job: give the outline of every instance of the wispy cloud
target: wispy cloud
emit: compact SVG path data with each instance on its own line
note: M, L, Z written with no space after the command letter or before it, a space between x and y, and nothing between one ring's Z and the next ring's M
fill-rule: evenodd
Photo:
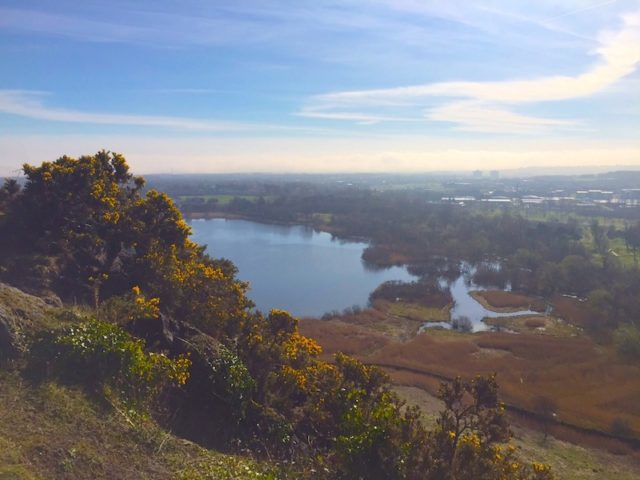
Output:
M539 133L551 127L575 127L578 122L569 120L559 120L533 116L521 115L489 103L471 100L467 101L452 102L430 110L424 115L429 120L454 123L464 130L469 131L493 133L502 133L506 131L510 133L521 133L526 134Z
M117 15L113 15L113 8L105 6L100 12L104 15L104 19L90 10L83 13L83 8L77 8L67 13L61 8L53 12L34 9L0 7L0 28L7 31L25 32L89 42L138 44L148 46L174 47L196 45L254 44L274 37L275 32L265 29L263 24L257 19L226 18L214 10L206 15L200 16L183 14L178 11L140 10L130 5L121 7Z
M599 57L599 61L576 76L556 75L532 79L481 82L461 81L442 82L393 88L336 92L314 97L299 113L307 111L322 111L327 117L332 114L337 118L349 119L350 112L358 112L355 116L369 115L384 118L394 106L401 105L406 109L409 105L420 110L427 109L426 118L434 121L451 122L464 129L489 132L538 133L542 128L555 127L569 127L577 122L567 120L536 117L516 113L512 109L519 105L559 101L592 96L605 90L624 77L635 71L640 61L640 11L623 15L621 28L616 31L604 31L599 35L597 47L592 53ZM445 99L444 105L431 105L434 98Z
M51 107L45 105L41 100L47 93L30 91L12 90L0 90L0 112L33 119L60 122L126 126L159 127L187 130L210 131L229 131L247 129L247 125L225 122L218 122L180 117L87 112Z
M302 109L295 113L296 116L315 119L330 120L344 120L353 121L363 125L370 125L385 122L416 122L420 120L416 118L393 116L389 116L363 113L353 112L346 112L326 111L331 107L322 106L317 108L311 107Z

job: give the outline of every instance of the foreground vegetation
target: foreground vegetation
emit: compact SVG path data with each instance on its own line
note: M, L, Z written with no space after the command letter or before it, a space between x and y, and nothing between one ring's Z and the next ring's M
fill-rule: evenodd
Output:
M631 455L622 455L620 451L613 453L587 446L580 446L575 444L575 438L570 442L549 436L545 438L543 433L534 428L533 423L525 426L514 426L513 444L517 449L519 455L524 458L543 458L552 468L557 478L565 480L609 479L622 480L636 480L640 471L640 457ZM425 421L428 425L434 423L437 417L437 412L442 409L443 405L438 399L420 388L404 386L399 386L394 389L409 405L415 405L420 407Z
M506 398L516 407L532 411L531 399L544 394L559 406L562 420L626 439L639 439L640 417L635 400L639 396L640 336L640 272L637 261L640 248L640 220L637 209L617 210L626 217L617 219L594 207L594 217L585 208L581 214L541 215L509 207L489 210L439 202L433 193L417 187L411 190L390 190L298 183L234 183L238 195L250 189L254 199L234 199L223 205L210 206L217 214L233 215L260 221L305 223L346 238L368 239L371 243L362 256L368 263L382 267L402 264L421 279L413 284L386 284L372 295L372 310L326 315L327 323L315 325L305 321L304 332L320 341L326 352L345 351L367 362L407 367L452 378L468 372L483 373L498 371ZM485 306L498 312L526 308L547 313L543 318L491 319L486 322L522 335L485 333L469 337L437 332L416 336L420 321L447 320L448 290L435 280L459 278L462 264L474 265L473 282L490 291L474 294ZM449 355L443 349L459 350L457 355ZM490 360L481 360L491 351ZM501 292L509 285L511 293Z
M78 479L149 478L196 479L274 479L279 477L281 469L279 465L263 461L256 461L245 455L227 454L205 449L187 440L179 438L162 429L155 421L118 409L78 388L49 381L34 384L15 372L0 369L0 478L22 480L59 478Z
M510 433L493 375L443 383L439 395L445 405L434 428L426 429L416 408L405 408L382 371L338 352L329 362L320 359L321 346L300 333L297 320L284 311L254 312L245 294L247 285L235 278L236 268L228 261L213 259L189 239L190 230L169 197L152 189L142 196L143 178L131 176L124 157L104 151L77 159L66 157L38 166L24 165L25 185L7 180L0 193L0 278L34 295L0 284L0 357L3 363L3 425L19 425L30 434L2 429L0 439L16 453L1 459L7 475L90 478L121 468L122 476L217 478L223 468L235 478L292 478L399 479L549 479L552 475L546 464L521 462L508 444ZM207 447L206 451L181 443L164 430ZM101 415L115 420L113 430L95 420ZM239 460L212 451L242 453L248 458Z

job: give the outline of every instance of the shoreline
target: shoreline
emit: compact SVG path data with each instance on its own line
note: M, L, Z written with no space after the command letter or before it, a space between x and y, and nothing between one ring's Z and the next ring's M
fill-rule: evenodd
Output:
M529 310L539 312L540 314L545 313L537 309L534 301L528 303L524 302L517 306L506 306L504 307L496 306L490 303L485 296L486 292L491 292L491 290L473 290L468 292L472 298L482 305L485 309L497 313L513 313L525 310ZM511 292L504 291L503 294L510 294ZM519 296L518 294L512 294Z
M253 222L265 225L272 225L293 227L298 226L310 228L315 231L331 234L336 239L347 242L360 243L365 243L369 247L372 243L367 237L350 236L342 234L338 231L317 223L301 221L281 221L269 219L261 219L245 215L216 211L214 212L183 212L183 215L187 221L200 220L211 220L215 219L236 220L241 220ZM371 264L378 267L379 265Z

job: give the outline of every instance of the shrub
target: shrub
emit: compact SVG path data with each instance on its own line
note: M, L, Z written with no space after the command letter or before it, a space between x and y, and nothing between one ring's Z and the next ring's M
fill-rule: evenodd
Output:
M546 323L544 319L541 319L533 318L531 319L527 319L525 322L525 326L530 329L532 329L541 328L546 326Z
M247 440L255 428L255 416L256 404L252 401L255 388L255 383L246 366L234 352L213 338L203 334L198 334L185 340L186 349L190 356L191 363L189 380L179 394L171 397L172 415L172 428L181 434L200 443L221 448L228 448L231 443Z
M640 328L634 325L625 325L618 328L614 333L614 343L619 354L623 357L630 360L636 361L640 360Z
M532 409L539 417L542 422L544 438L546 440L550 431L552 423L556 421L558 407L556 403L553 399L543 395L539 395L532 399Z
M92 319L67 328L59 332L52 332L40 338L33 351L40 359L50 363L53 368L53 373L66 380L93 387L104 386L114 387L134 401L148 398L168 384L182 385L188 380L190 361L186 356L180 356L173 360L162 354L144 351L144 341L133 338L119 326Z
M455 318L451 321L451 325L452 329L459 332L468 333L473 331L473 323L468 317L464 316L459 317Z
M617 417L612 422L610 428L611 433L619 437L632 437L634 433L633 429L628 419Z
M101 303L97 311L98 318L107 322L121 325L131 321L148 318L153 319L158 318L160 313L159 306L159 298L153 298L147 299L141 292L140 287L134 286L129 294L118 296L114 296Z

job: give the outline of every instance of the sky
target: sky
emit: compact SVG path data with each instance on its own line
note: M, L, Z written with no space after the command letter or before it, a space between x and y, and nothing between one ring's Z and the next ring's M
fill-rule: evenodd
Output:
M413 172L583 166L640 166L640 0L463 0L233 0L42 1L0 0L0 175L17 175L23 162L35 164L65 155L77 156L105 149L123 153L136 173L291 172Z

